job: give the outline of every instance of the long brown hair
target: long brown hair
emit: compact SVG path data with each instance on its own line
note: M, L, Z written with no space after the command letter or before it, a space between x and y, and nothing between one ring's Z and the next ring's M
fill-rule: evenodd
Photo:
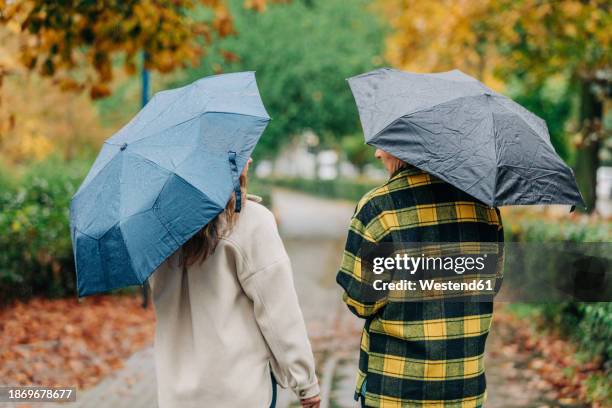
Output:
M183 245L182 250L181 265L187 267L197 263L204 262L208 256L214 252L221 238L230 233L237 219L237 214L235 210L236 204L236 197L233 192L224 210L214 218ZM242 201L242 206L244 206L246 199L246 186L247 184L245 175L240 175L240 181Z

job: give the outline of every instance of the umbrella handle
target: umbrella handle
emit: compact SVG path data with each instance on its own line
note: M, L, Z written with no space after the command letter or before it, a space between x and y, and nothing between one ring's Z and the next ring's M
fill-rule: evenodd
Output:
M234 190L236 197L235 213L239 213L241 209L241 203L242 201L240 183L240 175L237 168L236 159L237 154L233 151L229 151L229 157L230 167L232 174L232 178Z

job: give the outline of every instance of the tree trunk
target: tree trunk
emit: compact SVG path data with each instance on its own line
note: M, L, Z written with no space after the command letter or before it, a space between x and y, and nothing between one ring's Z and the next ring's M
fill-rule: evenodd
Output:
M575 169L575 173L578 184L587 208L586 212L590 213L595 209L596 197L596 192L597 170L600 164L599 155L600 144L599 140L585 140L585 142L576 152ZM592 84L588 81L581 82L580 107L580 122L585 136L594 131L594 122L602 120L602 104L593 93L590 88Z

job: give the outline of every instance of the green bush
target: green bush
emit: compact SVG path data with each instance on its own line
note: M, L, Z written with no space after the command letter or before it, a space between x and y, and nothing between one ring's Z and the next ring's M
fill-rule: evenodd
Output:
M603 374L593 374L586 380L588 398L593 401L610 400L612 391L609 385L612 378L612 302L585 303L564 301L565 302L538 304L511 304L511 309L520 316L530 315L530 321L538 321L541 330L555 330L576 343L579 347L581 354L589 358L598 358L602 360ZM506 226L507 240L523 242L541 242L566 241L582 243L587 242L609 242L612 235L612 224L606 221L595 223L585 218L558 222L547 221L540 219L524 219L516 221Z
M262 204L269 208L273 207L272 206L272 200L271 187L269 183L263 182L259 178L250 177L248 183L247 188L248 194L253 194L258 196L262 198Z
M13 187L14 182L13 181L14 176L7 166L3 164L0 159L0 204L2 201L4 196L7 196L8 193Z
M523 304L513 305L512 309L519 314L525 314L525 310L529 310L533 315L540 317L542 329L549 328L555 329L568 338L576 342L580 347L581 352L590 357L602 358L605 367L609 367L612 360L612 302L597 302L589 303L564 301L564 302L540 304ZM609 242L612 235L612 225L608 222L593 223L586 220L571 220L558 222L546 221L539 219L524 219L506 227L507 240L523 242L549 242L554 241L589 242Z
M586 349L595 354L602 354L607 362L612 359L612 302L602 302L600 303L582 303L576 304L579 322L578 327L578 335L577 337Z
M535 219L524 219L514 223L511 223L510 228L505 228L507 240L511 241L532 242L546 242L559 241L582 242L610 242L612 235L612 223L608 222L594 223L580 220L560 222L544 221L539 218Z
M69 205L71 198L86 173L88 163L77 162L65 163L57 159L53 159L28 168L18 180L3 184L0 196L0 264L0 298L4 303L17 298L25 298L38 295L50 297L59 297L74 293L75 280L69 226Z
M377 185L371 182L347 180L320 180L296 178L271 178L261 181L276 186L296 190L315 195L333 199L344 199L352 201L356 203L366 193Z

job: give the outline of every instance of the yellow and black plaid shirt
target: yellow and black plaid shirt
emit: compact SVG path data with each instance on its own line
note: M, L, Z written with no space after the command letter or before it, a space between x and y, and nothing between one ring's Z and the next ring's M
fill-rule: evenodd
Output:
M397 172L384 185L369 192L360 201L352 218L341 267L336 280L345 289L344 300L352 312L366 320L362 335L358 377L355 398L365 393L366 407L429 407L456 408L482 407L485 397L485 379L483 361L484 349L492 318L493 306L492 302L452 302L440 300L412 302L387 296L377 300L364 299L364 285L368 284L362 275L361 254L364 243L461 242L503 242L503 232L499 210L489 207L474 198L437 178L414 167L410 166Z

